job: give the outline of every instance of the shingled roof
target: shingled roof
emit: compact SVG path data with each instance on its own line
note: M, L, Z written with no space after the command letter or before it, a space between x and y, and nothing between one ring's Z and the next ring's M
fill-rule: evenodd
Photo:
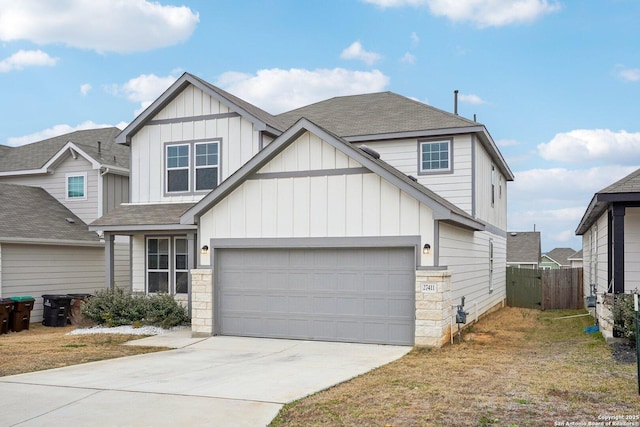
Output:
M507 234L507 264L532 264L539 265L541 254L541 234L537 231L532 232L511 232Z
M595 193L576 230L576 235L583 235L608 207L610 203L619 202L640 202L640 168L630 174L596 193Z
M129 170L129 148L115 143L115 138L121 131L116 127L103 128L77 131L52 138L17 147L4 147L0 152L0 172L7 172L27 170L38 170L47 164L67 143L71 142L97 162L106 166L111 166ZM97 147L100 140L100 149Z
M90 228L94 230L115 231L124 231L143 230L149 228L158 229L166 226L172 229L180 228L180 219L181 215L196 203L161 203L159 204L122 204L116 208L90 224ZM193 227L182 227L185 228L195 228Z
M555 262L560 266L569 266L570 264L569 258L577 252L571 248L556 248L544 254L544 256L551 260Z
M9 184L0 184L0 242L61 244L70 243L92 245L100 245L100 239L96 233L89 231L86 224L52 196L44 190L40 188Z
M351 137L378 134L389 134L393 133L455 128L477 127L481 124L472 121L391 92L376 93L336 97L280 114L275 117L280 120L288 127L292 125L299 119L304 117L343 138L347 140Z

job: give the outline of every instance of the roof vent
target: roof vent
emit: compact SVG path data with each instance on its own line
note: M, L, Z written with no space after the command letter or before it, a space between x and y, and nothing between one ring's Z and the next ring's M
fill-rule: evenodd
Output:
M380 159L380 154L376 151L369 147L365 145L361 145L359 148L370 156L374 158L375 159Z
M410 179L415 182L419 181L418 180L417 178L411 175L407 175L409 179Z
M518 233L516 232L511 232L510 235L513 236L517 236Z
M69 217L65 218L65 220L70 224L74 224L75 222L75 220L73 218Z

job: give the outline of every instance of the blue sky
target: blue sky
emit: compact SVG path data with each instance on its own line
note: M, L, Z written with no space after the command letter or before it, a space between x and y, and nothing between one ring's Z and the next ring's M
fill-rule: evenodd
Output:
M485 124L517 177L508 187L510 231L541 230L544 252L556 247L580 248L581 240L573 234L593 193L640 167L640 17L640 2L633 0L257 0L146 1L76 0L53 2L46 0L0 0L0 144L17 146L75 130L106 125L124 126L186 70L273 113L339 95L390 90L451 112L453 108L453 90L460 90L459 114Z

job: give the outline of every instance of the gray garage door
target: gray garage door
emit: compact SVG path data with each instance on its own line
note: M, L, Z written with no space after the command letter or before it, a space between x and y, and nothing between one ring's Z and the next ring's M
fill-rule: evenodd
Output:
M221 334L229 335L371 343L413 345L414 341L415 297L415 257L413 248L380 248L332 249L225 249L217 251L218 286L217 313L218 329Z

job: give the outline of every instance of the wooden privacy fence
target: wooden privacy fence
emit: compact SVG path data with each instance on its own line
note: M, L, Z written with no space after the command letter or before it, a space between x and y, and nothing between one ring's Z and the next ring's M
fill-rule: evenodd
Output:
M579 309L584 307L583 294L583 268L549 270L531 269L523 269L512 267L507 267L507 304L510 306L545 310L550 309Z

